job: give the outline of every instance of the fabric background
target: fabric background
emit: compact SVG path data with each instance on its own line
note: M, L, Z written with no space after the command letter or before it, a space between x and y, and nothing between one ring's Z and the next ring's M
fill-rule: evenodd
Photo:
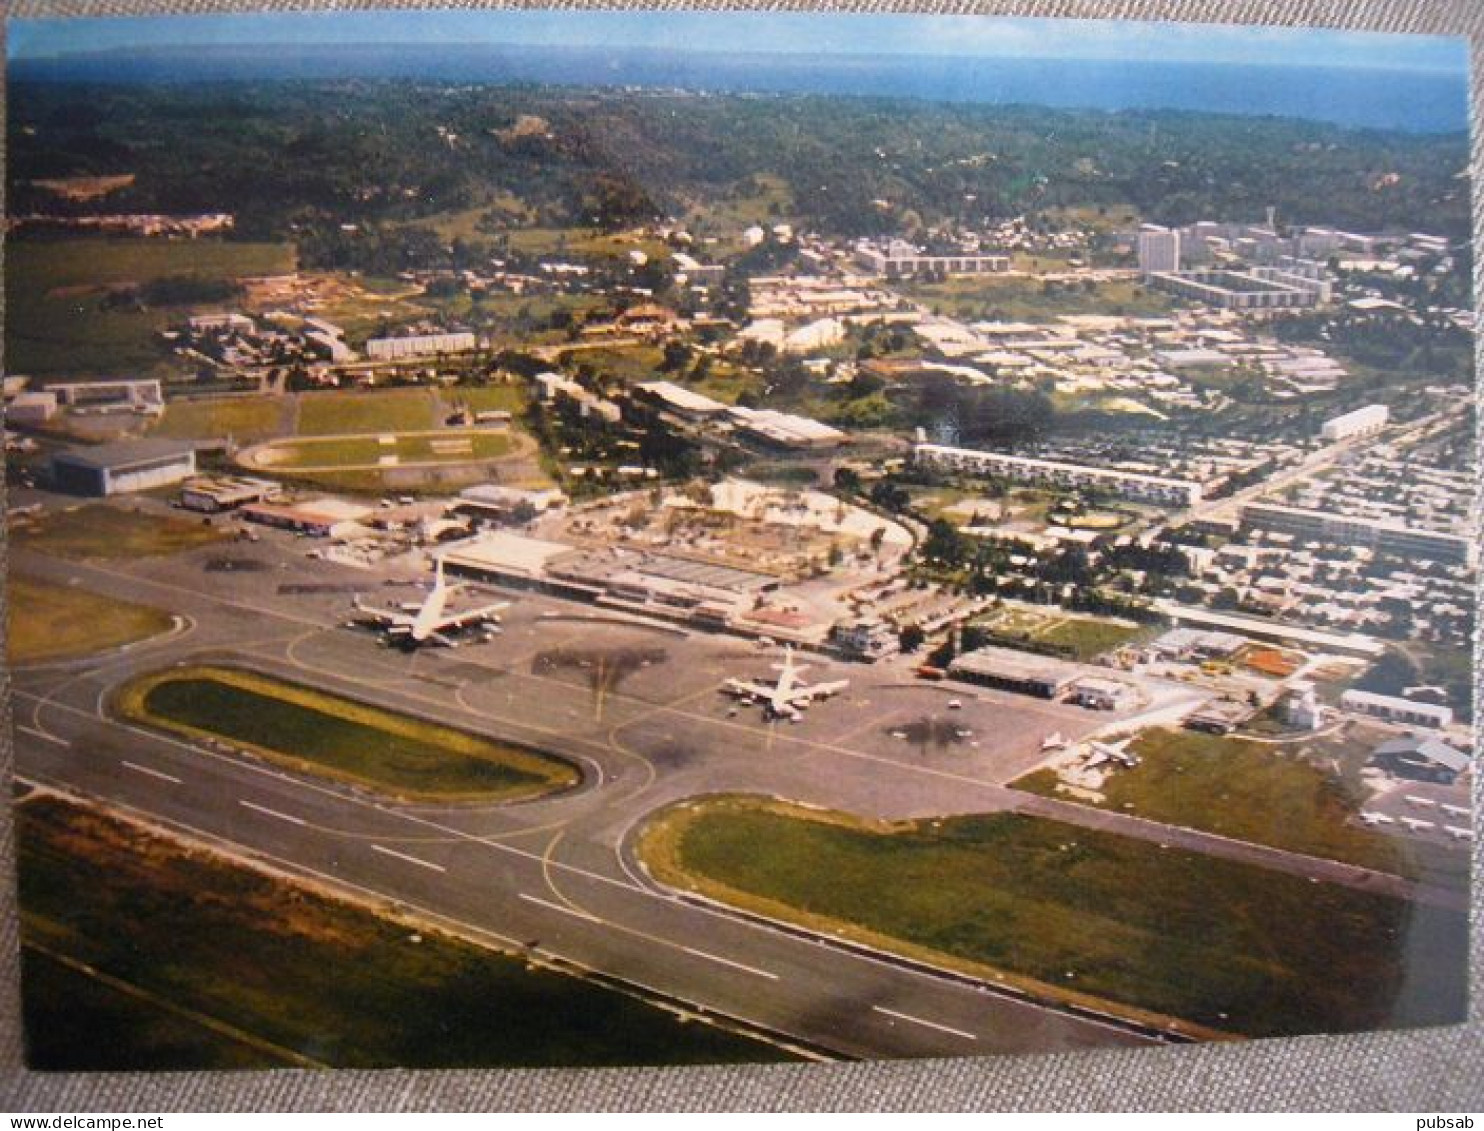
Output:
M0 1110L40 1112L214 1110L521 1110L554 1111L621 1110L1029 1110L1345 1110L1441 1112L1484 1109L1484 1021L1479 985L1484 956L1479 927L1481 883L1474 886L1471 974L1475 989L1469 1024L1441 1029L1180 1048L999 1058L809 1066L658 1070L236 1072L147 1074L38 1074L23 1069L18 1000L17 922L13 894L14 844L9 806L0 806ZM1466 36L1471 43L1476 306L1479 310L1484 218L1478 181L1484 176L1484 3L1478 0L1026 0L814 3L770 1L753 7L1145 19L1335 27ZM0 0L0 10L14 17L376 7L375 3L263 0ZM7 797L12 759L8 685L0 719L0 777ZM479 7L468 0L403 1L398 7ZM681 6L672 2L609 0L608 7ZM1484 876L1484 842L1475 840L1474 873ZM748 6L693 0L683 7L711 8ZM1475 776L1475 828L1479 830L1480 776Z

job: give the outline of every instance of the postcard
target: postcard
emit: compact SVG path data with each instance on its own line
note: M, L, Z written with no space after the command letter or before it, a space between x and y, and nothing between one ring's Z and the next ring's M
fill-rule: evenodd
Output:
M1461 37L989 17L756 12L416 10L11 20L8 29L5 399L9 622L24 1008L29 1064L42 1069L611 1066L982 1056L1448 1025L1466 1017L1477 519L1467 53Z

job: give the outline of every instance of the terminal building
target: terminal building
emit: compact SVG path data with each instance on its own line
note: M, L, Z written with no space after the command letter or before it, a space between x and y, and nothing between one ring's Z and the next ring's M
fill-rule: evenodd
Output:
M1380 432L1389 421L1389 408L1384 405L1369 405L1325 421L1321 428L1321 439L1333 442L1355 437L1370 435Z
M1382 552L1441 563L1473 566L1477 560L1477 544L1469 536L1419 529L1392 521L1340 515L1316 510L1265 503L1248 503L1241 508L1241 526L1244 531L1255 529L1291 535L1303 539L1366 547Z
M1134 501L1164 506L1189 507L1201 501L1202 487L1196 482L1131 472L1008 455L1001 453L928 444L917 444L914 458L922 465L966 474L1082 490L1104 492Z
M196 474L195 450L190 444L166 440L142 440L67 449L54 454L51 461L51 479L56 489L73 494L100 497L143 491L180 482Z

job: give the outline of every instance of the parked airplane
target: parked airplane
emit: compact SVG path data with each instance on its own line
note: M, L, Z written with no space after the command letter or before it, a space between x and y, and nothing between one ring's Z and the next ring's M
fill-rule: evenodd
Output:
M508 602L498 602L483 607L454 614L445 614L448 598L462 586L457 584L449 585L445 578L442 557L436 559L434 586L419 606L405 606L401 612L367 606L357 595L353 600L354 609L380 626L387 641L412 649L426 643L455 646L457 642L448 632L476 625L497 623L499 613L508 607Z
M1115 763L1125 768L1137 767L1141 761L1139 756L1126 750L1132 739L1126 739L1120 742L1111 744L1094 741L1089 742L1090 755L1084 767L1090 769L1110 763Z
M783 662L772 667L780 673L775 685L729 678L722 688L725 692L747 703L762 702L767 718L797 721L802 713L814 701L828 698L844 690L849 684L848 680L810 685L800 685L799 678L808 668L794 664L792 649L786 648Z

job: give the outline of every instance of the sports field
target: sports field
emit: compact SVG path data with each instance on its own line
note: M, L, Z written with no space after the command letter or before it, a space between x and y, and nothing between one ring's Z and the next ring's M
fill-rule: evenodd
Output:
M289 1066L378 1067L582 1066L770 1061L790 1058L774 1046L698 1021L688 1022L629 993L528 961L528 956L480 947L259 872L91 807L34 794L16 807L27 1026L32 1067L52 1070L163 1069Z
M503 800L540 795L576 785L580 777L573 764L530 748L490 739L243 670L204 666L175 668L134 681L119 692L115 706L122 715L191 736L225 739L303 772L337 778L407 798Z
M306 393L299 396L297 433L304 436L425 431L440 423L435 419L436 397L432 391L424 389L393 389L383 391Z
M213 439L230 437L239 443L265 439L283 433L288 406L285 398L253 396L190 401L178 400L169 402L161 419L153 430L155 435L181 439Z
M465 463L501 458L512 448L509 434L503 430L461 430L430 433L393 433L382 436L341 437L277 443L255 455L256 464L264 470L289 471L308 469L375 468L425 463Z
M1087 995L1218 1031L1254 1036L1446 1023L1464 1016L1467 925L1464 915L1060 823L1008 814L910 822L887 827L752 797L716 798L670 810L644 830L640 853L655 877L755 911L958 967L1034 981L1046 993Z

